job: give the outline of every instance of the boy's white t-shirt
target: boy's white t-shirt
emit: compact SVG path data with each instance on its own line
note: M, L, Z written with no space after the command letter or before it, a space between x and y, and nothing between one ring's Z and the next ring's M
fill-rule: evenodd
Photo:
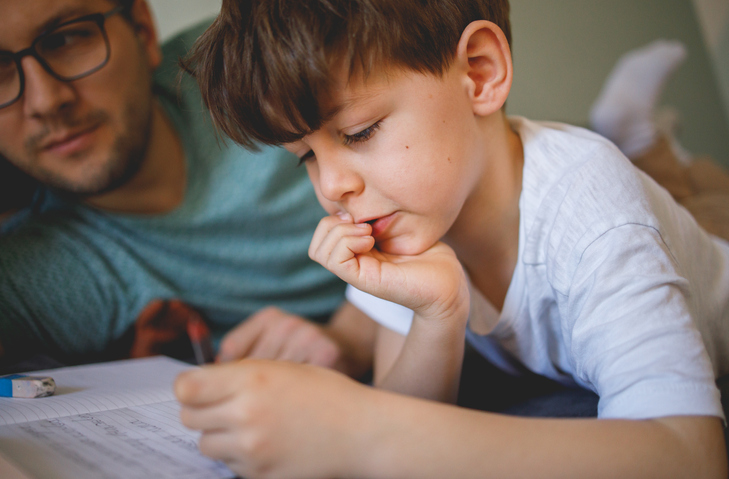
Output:
M523 141L525 160L520 210L519 259L500 315L475 289L471 287L471 314L467 338L477 350L505 371L515 374L527 369L568 385L580 385L599 394L598 417L639 419L675 415L707 415L724 417L714 378L729 373L729 244L702 231L686 210L676 204L665 190L633 166L612 143L587 130L557 123L538 123L514 116L509 120ZM413 311L348 287L347 296L352 303L381 324L404 335L409 330ZM479 331L485 323L490 331Z

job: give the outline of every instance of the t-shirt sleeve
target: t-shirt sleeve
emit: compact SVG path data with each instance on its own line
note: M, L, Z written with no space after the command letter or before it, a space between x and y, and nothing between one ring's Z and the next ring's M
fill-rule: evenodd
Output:
M414 312L410 309L395 303L379 298L348 285L345 294L350 303L381 325L402 335L407 335L411 326Z
M19 231L0 237L0 342L7 352L25 352L40 349L46 352L89 353L102 351L112 340L119 337L130 326L119 319L133 317L125 312L125 302L121 300L124 288L121 279L113 274L103 256L96 254L94 245L66 236L62 232L41 228L24 228Z
M656 229L644 225L628 224L607 231L592 241L583 251L564 306L565 336L569 342L577 377L584 383L593 386L600 397L598 417L638 419L677 415L706 415L723 417L719 392L715 385L712 366L699 333L692 320L693 311L691 286L682 274L682 269Z

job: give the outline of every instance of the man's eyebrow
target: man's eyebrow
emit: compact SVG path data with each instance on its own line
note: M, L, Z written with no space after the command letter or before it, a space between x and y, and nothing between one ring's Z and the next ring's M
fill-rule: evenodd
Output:
M77 17L92 13L87 7L77 5L75 6L65 6L51 17L37 27L34 32L35 36L40 35L51 30L65 21L72 20Z
M88 14L95 13L94 11L90 11L87 6L77 5L73 6L65 6L55 12L42 23L34 27L30 32L29 37L34 38L53 29L57 26L63 23ZM0 50L5 51L2 47L0 47Z
M54 29L59 25L63 23L88 14L95 13L95 11L91 11L87 6L77 5L73 6L65 6L52 14L52 16L48 18L40 24L35 27L32 32L32 37L36 37Z

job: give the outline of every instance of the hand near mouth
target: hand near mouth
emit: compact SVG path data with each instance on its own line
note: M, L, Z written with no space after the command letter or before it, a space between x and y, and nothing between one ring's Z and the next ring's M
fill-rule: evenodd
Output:
M310 257L346 282L363 291L414 310L416 314L424 318L467 320L469 306L469 294L464 271L453 250L440 241L419 255L397 255L384 253L376 249L371 225L367 223L355 224L350 214L328 216L321 220L314 234L309 250Z

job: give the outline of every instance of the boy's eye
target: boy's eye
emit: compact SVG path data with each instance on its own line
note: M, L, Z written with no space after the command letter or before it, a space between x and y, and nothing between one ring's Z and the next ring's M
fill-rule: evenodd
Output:
M300 166L310 159L315 157L313 150L309 150L308 152L301 157L299 159L297 166Z
M364 142L370 139L373 135L380 127L380 121L378 121L373 124L365 129L352 135L344 135L344 144L347 146L357 143Z

